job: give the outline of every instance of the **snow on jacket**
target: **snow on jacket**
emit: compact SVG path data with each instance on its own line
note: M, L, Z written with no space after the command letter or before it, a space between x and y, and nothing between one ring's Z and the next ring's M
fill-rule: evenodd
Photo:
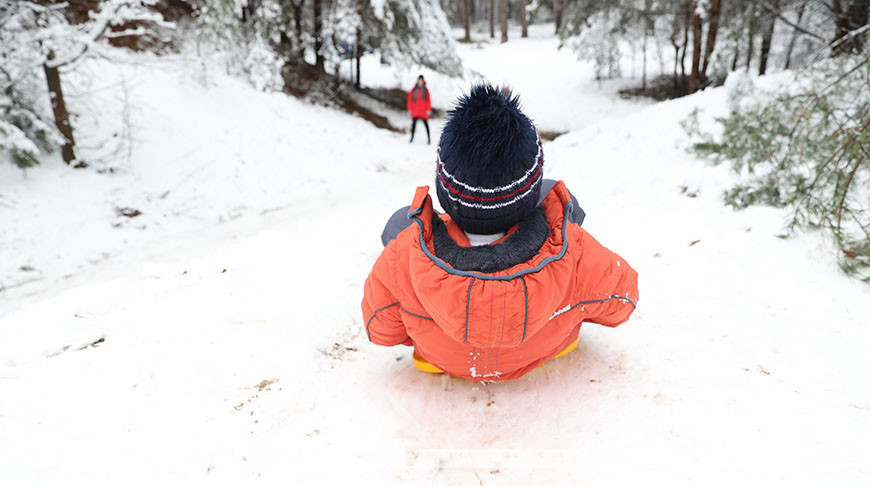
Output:
M415 86L408 94L407 99L407 110L411 112L412 118L418 118L429 119L429 112L432 110L431 99L428 88L425 87L419 88Z
M362 307L366 332L371 342L385 346L414 345L419 355L448 374L476 381L517 379L556 355L577 338L581 323L586 321L614 327L626 321L638 302L637 273L620 256L606 249L581 227L584 214L563 183L545 180L538 211L513 227L504 238L488 246L470 247L463 231L445 215L435 214L427 186L418 188L412 205L396 213L381 236L386 246L365 283ZM402 217L406 222L399 232L391 229Z

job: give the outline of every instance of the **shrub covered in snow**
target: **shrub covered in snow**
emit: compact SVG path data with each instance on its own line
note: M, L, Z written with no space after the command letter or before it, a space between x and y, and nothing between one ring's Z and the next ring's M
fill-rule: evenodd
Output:
M420 65L450 75L457 76L461 74L461 64L446 16L437 0L422 0L418 1L400 0L380 0L371 3L379 22L378 48L384 56L407 66Z
M63 145L72 158L74 141L71 134L72 130L64 106L62 118L58 118L57 104L63 106L60 69L74 69L76 62L101 47L106 38L143 34L142 26L125 28L131 22L148 22L162 24L162 16L146 7L156 4L156 0L101 0L85 22L74 24L66 16L67 3L41 2L26 0L0 0L0 155L6 155L14 163L23 168L38 164L38 155ZM55 85L49 96L46 83L50 71L54 74ZM67 126L70 136L64 136L56 126ZM51 120L51 108L55 108L55 124Z
M729 114L717 120L723 132L720 137L698 131L697 118L690 118L685 125L688 132L699 140L692 147L693 152L719 162L728 160L743 180L725 194L726 202L737 209L759 204L791 208L789 231L801 228L818 228L830 231L840 251L838 256L844 271L870 282L870 143L870 54L859 57L846 57L829 60L788 78L788 82L765 90L745 74L733 73L726 84L729 91Z
M589 20L588 27L581 29L575 34L565 39L565 43L576 52L579 59L593 59L596 79L606 79L621 76L620 67L621 53L619 47L621 43L621 27L616 15L609 11L596 12Z
M50 45L52 38L42 40L40 34L56 37L59 32L69 26L56 8L50 8L31 2L17 2L9 0L0 0L0 152L19 167L26 168L37 164L39 153L47 152L64 142L62 137L50 121L48 103L35 94L45 92L45 82L41 77L41 66L46 60L46 53L41 47Z
M324 72L335 72L343 60L353 56L357 44L365 51L376 51L384 58L397 65L408 67L422 66L453 76L462 74L461 64L446 16L437 0L381 0L370 2L360 2L356 0L337 0L320 3L320 19L315 23L311 2L268 0L253 2L242 0L193 0L196 20L194 24L200 54L211 51L225 60L229 71L245 75L259 90L274 90L282 88L281 67L288 63L295 66L311 61L322 62Z

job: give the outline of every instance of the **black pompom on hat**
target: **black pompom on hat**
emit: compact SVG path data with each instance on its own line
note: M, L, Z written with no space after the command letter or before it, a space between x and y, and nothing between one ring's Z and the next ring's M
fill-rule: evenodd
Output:
M441 206L463 231L478 234L493 234L505 231L531 213L537 205L543 176L543 157L542 142L531 120L520 110L518 97L506 89L500 89L488 84L473 86L468 94L459 98L454 108L450 111L439 142L436 175L436 191Z

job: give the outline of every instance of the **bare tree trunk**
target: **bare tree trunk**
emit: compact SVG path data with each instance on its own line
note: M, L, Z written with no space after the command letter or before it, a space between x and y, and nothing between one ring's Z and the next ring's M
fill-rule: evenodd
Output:
M672 25L672 32L670 38L671 45L674 49L673 81L674 89L677 89L679 85L678 76L680 53L680 46L678 40L680 32L680 25L676 18Z
M562 0L553 0L553 8L555 20L555 28L557 35L561 29L562 19L562 11L563 13L562 4Z
M706 83L707 77L707 72L711 56L714 50L718 29L721 4L721 0L713 0L710 4L709 18L709 22L704 56L702 68L700 74L700 79Z
M65 163L69 164L76 160L74 149L75 145L75 141L61 86L61 81L58 68L48 66L55 57L54 51L49 51L47 58L48 62L43 65L52 107L57 128L66 140L62 147L62 157Z
M361 83L361 70L360 63L363 52L363 49L361 41L362 37L362 32L360 27L358 27L356 33L356 44L355 49L356 67L355 86L360 89Z
M688 83L688 93L692 94L698 89L700 69L701 51L702 22L700 16L696 11L696 3L692 1L692 33L693 49L692 68Z
M509 11L508 0L500 0L500 6L501 38L501 42L505 44L508 40L508 17Z
M641 18L642 18L644 27L643 29L642 52L642 90L646 90L647 86L647 54L648 40L651 28L651 19L648 15L651 5L651 0L644 0L644 12Z
M846 16L839 0L832 0L831 2L830 9L834 15L835 31L833 43L836 42L848 33L848 27L846 21ZM841 52L843 48L839 47L834 49L833 56Z
M740 52L739 49L739 42L735 41L733 59L732 57L732 62L730 68L731 71L735 71L737 68L739 57Z
M522 31L521 38L528 38L528 14L527 10L528 4L528 0L522 0L521 10L520 14L522 19Z
M792 54L798 38L801 33L796 29L794 29L790 40L787 49L785 59L784 69L790 69L791 61ZM805 9L807 3L802 3L798 11L796 24L800 25Z
M683 44L682 53L680 59L681 75L684 81L686 79L685 58L688 50L689 34L689 30L691 22L691 15L692 13L691 8L692 2L687 2L685 6L684 26L683 37Z
M648 27L648 23L646 19L644 19L644 28L642 46L642 90L646 90L647 84L647 47L649 34Z
M746 64L746 68L747 72L750 68L754 49L754 41L756 26L756 21L755 17L757 8L755 2L752 2L752 6L750 10L748 41Z
M650 22L651 35L655 45L656 56L657 56L659 63L659 75L664 75L665 69L665 60L663 50L663 44L661 40L655 30L655 22L651 17Z
M313 0L313 37L315 53L315 66L320 70L325 72L324 59L322 51L323 44L322 35L323 24L322 9L322 0Z
M777 15L779 12L779 0L773 0L773 8L776 12L769 12L768 17L768 22L762 35L760 58L759 75L764 75L766 71L771 42L774 31Z
M303 39L302 21L303 13L303 8L305 0L292 0L292 6L294 26L296 41L297 56L300 61L304 61L304 53L305 47Z
M341 61L340 57L336 63L335 61L334 67L334 71L333 75L334 79L333 89L338 90L340 86L341 82L340 71L341 65ZM338 46L338 44L334 30L330 38L332 46Z
M282 56L286 57L289 62L293 62L296 52L293 45L293 40L288 34L286 30L281 30L279 36L278 53Z
M489 10L490 18L490 38L495 39L495 25L496 9L495 0L490 0L490 12Z
M852 5L850 17L853 29L857 29L870 23L870 0L855 0ZM855 48L860 51L862 46L858 39L855 39Z
M470 29L470 5L469 5L472 0L462 0L462 6L463 22L465 35L463 39L464 42L471 42Z

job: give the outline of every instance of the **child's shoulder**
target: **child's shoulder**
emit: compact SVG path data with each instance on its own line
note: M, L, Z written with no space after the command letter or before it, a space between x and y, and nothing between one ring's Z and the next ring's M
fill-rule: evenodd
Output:
M382 232L381 237L382 242L385 248L392 240L397 238L399 234L413 224L414 224L412 220L408 218L408 213L410 210L410 206L404 206L395 211L393 215L388 220Z
M551 179L543 179L539 195L538 206L541 207L544 201L557 184L561 182L565 187L572 202L573 208L572 212L568 216L570 222L575 223L581 227L587 215L580 205L576 197L567 186L564 181Z

